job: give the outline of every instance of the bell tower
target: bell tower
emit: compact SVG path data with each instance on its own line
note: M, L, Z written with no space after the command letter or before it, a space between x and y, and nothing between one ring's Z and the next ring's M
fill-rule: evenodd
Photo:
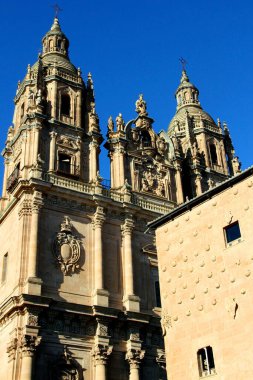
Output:
M210 115L202 109L199 99L199 90L190 81L185 69L183 69L180 84L177 89L175 95L177 106L176 113L169 125L168 134L174 142L174 145L177 146L181 161L184 199L188 199L196 196L207 190L216 184L221 182L240 171L240 164L235 154L226 124L225 122L222 127L220 120L216 123Z
M80 69L75 67L70 61L68 52L69 41L61 29L58 18L55 18L51 29L47 32L42 41L43 45L43 50L34 66L28 65L26 76L23 81L19 82L15 99L15 108L13 124L9 129L5 149L3 154L5 159L5 170L3 190L3 203L8 199L19 178L25 181L29 178L31 171L36 169L47 173L52 176L65 176L79 181L90 182L95 181L99 170L98 157L100 151L99 147L103 139L100 130L98 117L95 110L94 88L91 74L88 75L88 80L86 85L82 78Z

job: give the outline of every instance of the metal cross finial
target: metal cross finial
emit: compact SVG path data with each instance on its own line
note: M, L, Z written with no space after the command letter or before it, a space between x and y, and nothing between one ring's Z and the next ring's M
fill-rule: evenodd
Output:
M182 70L185 71L187 62L184 58L180 57L179 60L181 62L182 66Z
M54 4L53 7L55 11L55 18L58 18L58 15L61 10L62 12L62 10L56 2L55 6Z

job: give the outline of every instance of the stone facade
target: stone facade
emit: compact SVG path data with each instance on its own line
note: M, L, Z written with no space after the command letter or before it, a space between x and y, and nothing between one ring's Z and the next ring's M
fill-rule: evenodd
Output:
M156 230L156 235L162 303L162 323L165 340L166 355L169 378L173 380L206 378L223 379L249 379L253 370L251 358L251 300L253 288L251 279L253 268L251 220L253 216L253 169L251 168L187 203L151 224Z
M153 236L145 234L148 222L172 210L186 199L202 192L232 175L239 169L227 127L223 129L205 114L198 101L198 91L189 81L185 70L176 96L179 106L168 132L156 133L153 128L153 119L148 115L146 102L141 94L135 103L137 116L126 123L120 113L116 119L116 123L109 117L106 146L110 158L111 180L108 185L99 174L99 155L103 139L96 110L93 79L90 73L86 82L82 79L81 70L71 63L68 52L69 42L55 17L52 27L42 40L43 52L33 66L28 65L26 76L17 88L13 124L9 129L3 154L5 163L0 221L1 248L0 253L1 283L0 306L0 343L1 357L0 378L6 377L11 380L51 379L92 380L113 380L166 379L164 346L160 321L161 314L157 257ZM216 148L211 148L210 137ZM182 108L185 116L180 120ZM171 321L166 317L166 327ZM196 114L201 115L201 124ZM214 160L210 164L209 156Z

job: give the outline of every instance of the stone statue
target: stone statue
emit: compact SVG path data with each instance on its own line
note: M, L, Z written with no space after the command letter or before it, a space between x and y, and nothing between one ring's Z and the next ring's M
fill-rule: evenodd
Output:
M124 126L125 124L121 113L118 113L120 114L116 117L117 131L124 131Z
M143 100L143 96L144 95L140 94L138 99L135 104L136 106L136 111L140 116L144 116L148 115L146 107L146 103L144 99Z

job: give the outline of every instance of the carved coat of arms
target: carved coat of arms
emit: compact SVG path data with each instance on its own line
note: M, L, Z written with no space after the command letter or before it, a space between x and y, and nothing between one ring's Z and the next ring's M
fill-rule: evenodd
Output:
M61 224L60 232L58 232L54 241L53 248L54 254L56 258L57 264L59 262L60 268L64 275L67 275L71 273L74 273L76 269L79 269L79 265L78 262L80 258L80 243L78 239L73 235L72 230L73 227L70 221L69 217L65 216L64 220Z

